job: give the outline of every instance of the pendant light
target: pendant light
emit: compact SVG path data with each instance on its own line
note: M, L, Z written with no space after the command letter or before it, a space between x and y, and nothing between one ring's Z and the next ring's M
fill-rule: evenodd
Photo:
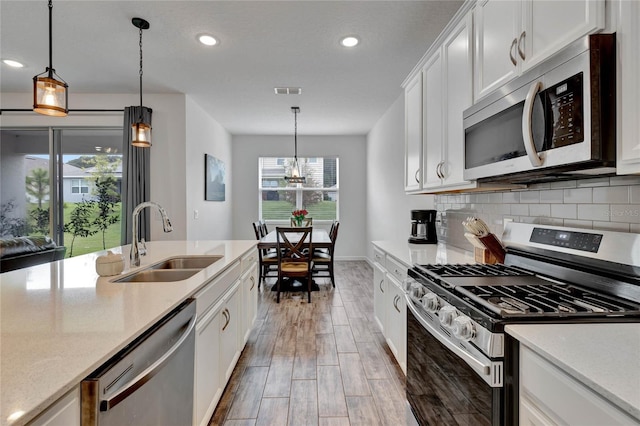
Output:
M68 115L68 84L56 74L52 64L52 8L53 10L52 0L48 0L49 16L49 65L43 73L34 76L33 81L33 93L34 97L33 110L38 113L45 115L63 117Z
M297 115L300 111L300 108L296 106L290 108L294 114L294 161L292 167L291 176L285 176L285 180L289 183L296 183L294 184L302 183L306 183L306 178L301 175L297 155Z
M132 126L132 145L138 147L146 148L151 147L151 125L144 122L143 117L142 88L143 65L142 36L143 31L150 28L149 22L141 18L132 18L132 24L139 29L139 42L140 64L139 74L140 86L140 114L137 120Z

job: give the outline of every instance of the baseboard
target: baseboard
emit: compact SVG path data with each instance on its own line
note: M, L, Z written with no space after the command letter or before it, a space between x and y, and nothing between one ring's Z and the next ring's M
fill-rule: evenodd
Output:
M365 256L348 256L340 257L336 256L335 259L337 261L368 261L368 258Z

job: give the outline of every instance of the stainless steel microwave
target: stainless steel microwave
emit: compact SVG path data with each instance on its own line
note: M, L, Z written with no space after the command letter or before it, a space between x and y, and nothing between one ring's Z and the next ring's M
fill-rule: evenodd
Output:
M465 136L464 143L464 179L488 182L531 183L615 173L615 93L616 89L615 52L615 34L599 34L585 37L545 62L533 68L463 112Z

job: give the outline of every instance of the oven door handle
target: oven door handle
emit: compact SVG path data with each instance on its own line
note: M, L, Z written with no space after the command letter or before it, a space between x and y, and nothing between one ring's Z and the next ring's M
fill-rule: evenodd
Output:
M522 134L527 155L532 165L535 167L541 166L543 162L536 149L532 133L533 109L535 100L538 93L542 88L542 82L537 81L532 83L526 96L523 110L522 129Z
M493 387L493 382L491 379L491 362L486 363L475 358L451 342L425 320L415 307L413 301L407 293L405 295L407 306L415 317L426 330L435 338L449 350L459 357L477 373L481 376L484 381Z

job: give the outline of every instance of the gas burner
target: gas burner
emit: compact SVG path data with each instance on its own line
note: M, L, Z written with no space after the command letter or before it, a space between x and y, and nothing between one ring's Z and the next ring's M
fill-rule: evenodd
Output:
M530 272L520 268L503 264L447 264L443 265L437 264L416 265L417 268L433 276L437 276L442 278L447 277L467 277L490 276L509 276L532 275Z

